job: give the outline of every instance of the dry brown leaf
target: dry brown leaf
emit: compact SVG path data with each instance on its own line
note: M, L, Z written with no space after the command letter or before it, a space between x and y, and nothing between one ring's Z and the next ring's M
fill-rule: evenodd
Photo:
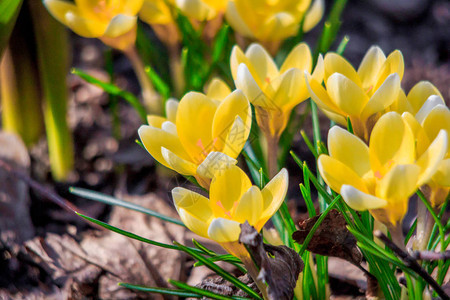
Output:
M253 259L260 270L257 278L268 284L268 295L270 299L275 300L292 299L299 274L304 269L304 264L299 255L291 248L284 246L274 246L263 243L261 235L253 227L247 222L241 225L241 232L239 238L239 242L245 245L251 254Z
M359 266L362 261L363 256L356 244L356 239L346 228L346 222L343 216L338 211L333 209L328 214L315 232L307 247L307 250L320 255L338 257L348 261L358 266ZM302 244L310 231L321 215L316 216L305 220L299 223L300 230L293 233L293 239L298 243Z

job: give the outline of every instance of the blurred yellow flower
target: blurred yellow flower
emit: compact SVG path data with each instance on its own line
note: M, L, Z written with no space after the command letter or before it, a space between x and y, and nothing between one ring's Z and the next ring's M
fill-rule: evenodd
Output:
M234 165L223 170L212 179L209 195L209 199L195 192L179 187L172 190L174 204L183 222L190 230L199 235L213 240L221 244L237 242L240 234L240 225L246 221L260 231L264 225L280 207L286 194L288 185L288 174L286 169L282 169L262 190L252 184L246 174L238 167Z
M416 159L415 138L413 131L405 120L398 114L394 112L388 112L380 118L373 129L368 146L359 138L335 125L329 132L328 137L329 155L320 155L318 162L319 171L326 183L335 191L340 193L349 206L356 210L369 210L375 219L390 227L395 227L400 223L407 211L408 199L420 186L429 181L432 176L436 173L446 154L448 145L448 136L446 131L442 130L438 133L424 152Z
M81 36L92 38L99 38L106 44L117 49L125 51L134 44L136 36L136 27L137 15L143 4L143 0L75 0L75 3L62 0L44 0L44 4L52 15L59 21Z
M319 22L323 15L324 11L324 0L315 0L311 5L311 0L262 0L258 1L248 0L236 0L229 1L226 13L227 20L233 29L243 36L253 39L260 42L275 42L280 41L292 36L296 35L299 29L299 25L304 17L303 27L303 31L306 32L312 29Z
M185 95L179 103L174 100L168 100L166 107L167 118L154 115L148 116L148 125L142 125L139 130L139 135L147 151L159 162L165 166L183 175L195 176L197 180L203 187L207 188L216 171L220 171L225 166L234 165L236 162L235 158L239 155L250 133L252 115L250 105L243 93L239 90L231 92L227 85L218 79L212 81L206 95L198 92L191 92Z
M291 112L294 107L309 97L308 91L303 76L303 72L310 74L312 70L312 59L311 52L307 44L301 43L294 48L287 57L279 70L272 58L262 46L258 44L251 44L245 53L237 46L233 47L230 64L232 75L237 88L241 89L255 108L256 117L258 124L266 136L278 139L286 126ZM321 82L323 75L323 60L320 56L317 65L312 76L317 82Z
M188 17L198 21L205 21L210 20L214 18L220 14L225 12L228 0L175 0L177 6L181 11L185 15Z
M362 61L357 72L346 59L336 53L326 53L324 60L324 78L325 89L317 79L305 74L308 79L307 84L311 97L322 111L332 120L341 125L346 125L348 116L351 120L355 134L365 140L369 140L371 130L378 119L398 98L402 92L400 85L404 70L404 65L402 53L397 50L393 52L386 58L382 50L375 46L369 49Z
M416 111L415 116L408 112L403 113L402 117L412 128L416 138L416 152L417 157L423 155L441 130L445 130L449 135L450 131L450 110L445 104L442 98L438 95L430 95L425 102L419 101L418 103L422 102L422 106L419 110L413 101L410 106ZM444 159L440 164L437 171L429 181L421 188L434 208L439 207L445 202L450 190L450 146L449 144ZM426 96L427 93L422 94Z
M176 2L173 0L144 0L142 7L139 13L139 18L145 22L152 25L154 24L165 25L169 24L174 22L171 9L169 5L174 6Z

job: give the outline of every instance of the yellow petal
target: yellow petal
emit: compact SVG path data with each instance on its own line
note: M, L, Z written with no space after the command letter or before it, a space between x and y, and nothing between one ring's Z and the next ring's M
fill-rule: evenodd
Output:
M315 79L318 83L322 83L324 75L325 70L324 69L324 60L322 54L319 54L315 69L311 75L313 79Z
M446 158L448 159L443 160L440 165L437 171L433 177L433 181L439 185L445 187L450 187L450 158Z
M325 4L323 0L314 0L314 1L310 8L305 16L303 23L303 32L307 32L309 31L317 25L320 21L324 13L325 8Z
M386 200L382 199L366 193L362 192L350 185L342 185L341 190L340 188L340 193L345 202L352 208L359 211L362 211L370 209L377 209L385 207L388 204Z
M204 21L212 19L217 13L209 6L200 0L176 0L176 4L179 9L187 16L196 20L200 21Z
M426 100L432 95L437 95L443 98L439 91L434 85L427 81L422 81L414 85L414 86L410 91L407 96L407 100L410 104L411 105L413 110L412 114L416 114L423 105Z
M169 168L172 168L165 160L161 152L161 147L166 148L175 153L180 157L186 160L189 160L187 154L184 150L178 138L178 137L166 132L161 129L145 125L142 125L138 131L139 136L143 144L146 149L153 157L156 160L160 163Z
M449 108L443 105L438 105L431 110L428 115L423 122L422 126L431 142L438 134L441 129L445 129L449 135L450 133L450 112Z
M219 102L211 99L200 93L194 92L190 92L183 97L178 106L176 123L179 137L182 144L194 162L201 163L206 156L210 151L214 151L214 144L212 136L212 129L213 119Z
M269 53L260 45L254 43L249 46L245 53L245 55L248 59L253 67L256 74L251 74L257 76L260 80L272 79L278 76L279 73L276 65Z
M437 136L425 152L419 158L416 163L421 169L419 180L419 185L427 183L436 172L445 156L447 152L448 146L448 135L445 130L441 130Z
M143 4L141 9L139 12L139 18L145 22L149 24L159 24L163 25L171 23L174 21L169 7L167 5L164 0L155 0L151 1L147 0Z
M345 114L330 98L327 92L321 84L312 77L306 72L304 74L307 88L310 95L313 101L321 108L341 115Z
M55 0L45 0L44 3L47 8L52 15L60 22L68 27L76 33L81 36L91 38L96 38L102 36L105 31L107 27L107 23L101 22L95 19L88 19L83 16L80 11L78 7L70 3L65 1Z
M416 155L418 156L423 154L427 149L431 142L428 137L425 131L412 114L408 112L406 112L402 114L402 119L406 122L411 129L415 137L416 141Z
M130 31L136 26L137 22L137 17L135 16L128 16L121 14L119 14L112 19L103 35L110 38L115 38L120 36Z
M228 1L228 4L225 15L228 22L233 29L237 32L243 36L248 37L253 37L253 34L251 30L247 25L245 22L245 19L243 19L236 8L234 1Z
M148 115L147 118L147 123L151 126L157 128L161 128L163 123L167 121L167 119L163 117L155 115Z
M358 75L361 80L363 89L365 90L373 88L378 78L377 76L382 66L386 59L386 58L382 50L377 46L372 46L367 52L364 57L358 69Z
M343 75L339 73L335 73L329 77L326 84L328 93L333 102L343 111L350 116L359 116L362 110L368 101L369 99L361 88L351 80Z
M411 163L406 165L397 165L392 168L381 180L377 186L376 195L381 198L386 199L389 203L407 202L410 196L417 190L418 186L418 181L420 174L420 167Z
M208 223L212 216L212 211L210 208L209 203L210 203L209 199L199 194L181 187L177 187L172 190L172 196L175 206L177 210L183 209L187 212L194 216L199 220Z
M400 115L394 112L389 112L382 116L375 125L372 131L369 146L369 152L372 169L382 172L378 176L383 175L394 164L409 164L414 162L415 156L415 141L413 133L409 127L403 120Z
M440 96L436 95L431 95L425 102L420 109L416 114L415 117L419 123L422 123L431 111L435 107L439 105L445 106L445 102L444 101Z
M142 0L125 0L121 1L123 4L121 13L128 15L133 16L137 15L141 10L143 5L146 1ZM151 0L153 1L155 0Z
M240 223L245 223L243 222L248 221L250 225L254 226L259 220L261 216L263 209L263 198L261 192L257 186L252 186L247 192L243 194L243 195L239 201L235 211L232 216L234 220Z
M228 95L230 95L231 91L227 84L222 80L218 78L214 78L210 83L207 88L205 92L207 97L217 100L221 100L225 99Z
M212 135L215 140L216 138L216 145L217 149L222 150L224 147L225 140L229 133L231 128L235 121L237 115L248 125L252 117L250 104L249 102L241 90L236 90L227 96L218 106L213 119L212 130ZM246 129L243 133L247 135L247 138L250 131Z
M212 208L216 217L222 216L225 214L230 213L233 206L252 185L246 174L237 166L231 166L213 178L210 187L210 199Z
M182 175L195 175L196 173L197 165L196 165L189 161L185 160L181 158L171 151L163 147L161 149L161 153L165 161L170 167L170 168L174 170L178 173Z
M237 74L239 65L242 64L251 65L249 61L242 50L241 50L239 46L235 45L232 49L230 57L230 67L232 76L234 81L236 82L237 78Z
M294 68L300 69L302 71L306 71L311 74L312 64L312 59L311 52L309 46L305 43L300 43L291 51L285 60L280 70L280 74L286 73L289 69Z
M271 15L262 22L255 32L255 37L259 40L267 42L274 41L279 41L291 36L295 35L298 31L299 25L298 21L292 14L285 11L283 11Z
M188 229L200 236L207 238L209 238L208 231L209 225L208 223L197 218L193 215L188 212L185 209L182 208L178 209L178 213L182 221L186 226Z
M412 107L408 101L405 93L403 90L404 89L400 89L398 96L398 97L390 107L389 109L390 111L394 111L401 114L404 112L414 113Z
M219 152L210 152L203 162L199 165L196 171L198 175L207 178L211 179L215 176L222 174L228 168L237 164L237 160L223 153Z
M166 115L168 120L175 124L176 124L176 116L179 102L177 100L171 99L166 100L165 109Z
M334 126L329 130L328 137L328 147L330 156L338 160L353 170L361 179L366 173L370 171L369 149L363 141L354 135L343 129L338 126Z
M273 107L273 104L264 93L258 85L248 68L246 64L240 64L238 68L237 75L235 82L237 88L243 91L248 100L254 105L264 107Z
M240 116L236 116L235 121L229 131L224 143L224 147L222 151L225 154L231 157L237 157L242 150L247 140L250 133L251 127L251 117L245 125Z
M376 90L386 79L390 74L396 73L399 75L400 81L403 77L404 69L404 63L402 53L398 50L396 50L390 54L385 61L379 72L377 82L374 88Z
M274 87L276 92L272 98L273 103L277 106L279 110L284 110L282 111L290 110L297 105L308 98L309 96L304 77L302 71L296 68L292 68L276 79L279 81L279 85Z
M367 193L367 189L362 179L351 168L347 166L343 163L338 160L327 155L320 155L318 161L318 165L319 171L321 175L327 184L330 188L339 193L343 184L350 185L363 192Z
M277 175L273 177L271 181L261 190L261 192L263 199L263 211L261 216L258 222L255 226L258 230L263 227L266 222L273 216L282 204L286 195L288 186L288 172L284 167Z
M240 227L240 223L235 221L222 218L217 218L212 220L208 230L208 236L213 240L219 243L233 242L238 241L241 230Z
M374 114L381 112L390 106L398 97L400 89L400 80L399 75L395 73L388 76L384 83L378 88L367 103L363 110L361 114L361 119L365 120Z
M339 73L343 75L361 87L361 82L359 77L357 73L350 63L341 56L335 53L326 53L324 60L325 70L324 81L326 82L331 75L335 73Z

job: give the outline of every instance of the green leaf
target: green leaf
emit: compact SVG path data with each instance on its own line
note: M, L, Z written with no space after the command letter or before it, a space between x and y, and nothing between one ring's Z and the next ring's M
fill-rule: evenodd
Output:
M350 39L347 35L345 36L344 36L339 45L336 51L339 55L342 55L343 54Z
M3 51L6 47L11 33L13 29L21 8L22 0L0 0L0 58L2 57Z
M84 215L80 213L76 212L79 216L87 220L88 221L98 225L107 229L125 236L145 243L164 248L181 251L180 250L184 251L186 250L182 250L179 246L162 243L151 240L145 238L130 232L123 230L111 225L93 218ZM183 246L183 247L188 249L193 253L201 253L203 252L195 248L190 248Z
M216 35L216 36L212 50L212 60L213 64L217 63L219 61L224 58L224 52L225 52L228 40L228 36L230 31L230 26L228 25L224 25L219 31Z
M203 264L226 280L234 284L238 288L239 288L245 292L250 296L255 299L262 299L256 292L241 281L237 278L203 256L199 252L195 252L191 249L176 242L173 243L180 248L180 249L199 261L203 263Z
M165 83L163 79L156 73L154 69L149 66L146 66L145 71L147 75L148 75L154 86L157 91L161 94L165 101L166 100L170 97L170 89L169 85Z
M132 105L143 121L146 121L147 113L144 107L134 95L130 92L124 91L115 85L107 82L102 81L86 73L79 69L73 68L71 71L71 73L76 75L88 82L101 88L106 92L112 95L118 96L122 98Z
M166 288L153 287L149 287L138 285L131 284L127 283L122 283L122 282L118 284L119 286L134 290L145 292L156 293L166 295L172 295L174 296L190 298L190 297L195 298L200 298L203 296L197 293L187 292L183 290L177 290Z
M70 187L69 192L75 195L88 199L104 203L110 205L115 206L119 206L143 213L160 219L171 223L185 227L184 223L181 221L161 214L155 211L146 208L136 204L113 197L102 193L82 188Z

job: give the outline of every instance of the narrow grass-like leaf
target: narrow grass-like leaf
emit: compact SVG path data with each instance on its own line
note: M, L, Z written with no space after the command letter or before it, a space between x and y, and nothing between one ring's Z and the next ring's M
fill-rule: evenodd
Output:
M197 240L193 239L192 240L192 241L195 247L196 247L200 250L204 252L206 254L212 256L216 256L216 253L213 251L207 248L199 242Z
M301 130L300 133L304 140L307 146L310 151L314 156L316 159L318 156L317 150L314 147L311 141L306 134L304 130Z
M123 200L114 197L98 192L86 189L74 187L70 187L69 192L73 194L87 199L96 201L104 203L110 205L115 206L119 206L136 211L152 216L171 223L185 227L184 223L177 219L170 217L164 215L136 204Z
M225 300L234 299L247 299L249 298L237 297L231 297L218 294L214 293L210 291L191 286L179 281L169 279L169 283L177 287L193 293L195 293L211 299Z
M350 117L347 117L347 128L348 132L351 132L349 133L354 134L354 132L352 124Z
M178 290L166 288L153 287L149 287L120 282L122 283L117 284L122 287L138 291L145 292L156 293L164 295L169 295L188 298L202 298L202 295L195 293L191 292L187 292L184 290L180 289Z
M123 90L113 84L108 83L98 79L86 73L79 69L73 68L71 71L71 73L76 75L88 82L101 88L106 92L113 95L118 96L122 98L130 104L136 111L144 122L146 121L147 113L144 107L135 96L131 93Z
M343 54L348 43L350 39L349 36L345 35L341 41L336 51L337 54L342 55L343 55Z
M120 234L133 239L149 244L160 247L179 251L182 250L179 246L162 243L148 239L145 238L130 232L123 230L111 225L93 218L84 215L77 212L76 212L79 216L85 219L90 222L94 223L109 230ZM200 250L195 248L189 248L185 246L182 247L189 249L192 252L197 254L200 253L204 253Z
M167 100L170 96L170 89L169 85L164 82L164 81L158 74L154 69L149 66L146 66L145 69L146 74L147 74L156 90L161 94L164 100Z
M8 43L8 40L13 29L17 18L19 14L22 4L22 0L1 0L0 3L0 58L2 57L3 51Z
M173 243L180 248L179 249L185 252L202 263L217 274L221 276L226 280L232 283L237 287L244 291L250 296L255 299L262 299L256 292L241 281L237 278L203 256L200 253L196 252L189 248L176 242Z

